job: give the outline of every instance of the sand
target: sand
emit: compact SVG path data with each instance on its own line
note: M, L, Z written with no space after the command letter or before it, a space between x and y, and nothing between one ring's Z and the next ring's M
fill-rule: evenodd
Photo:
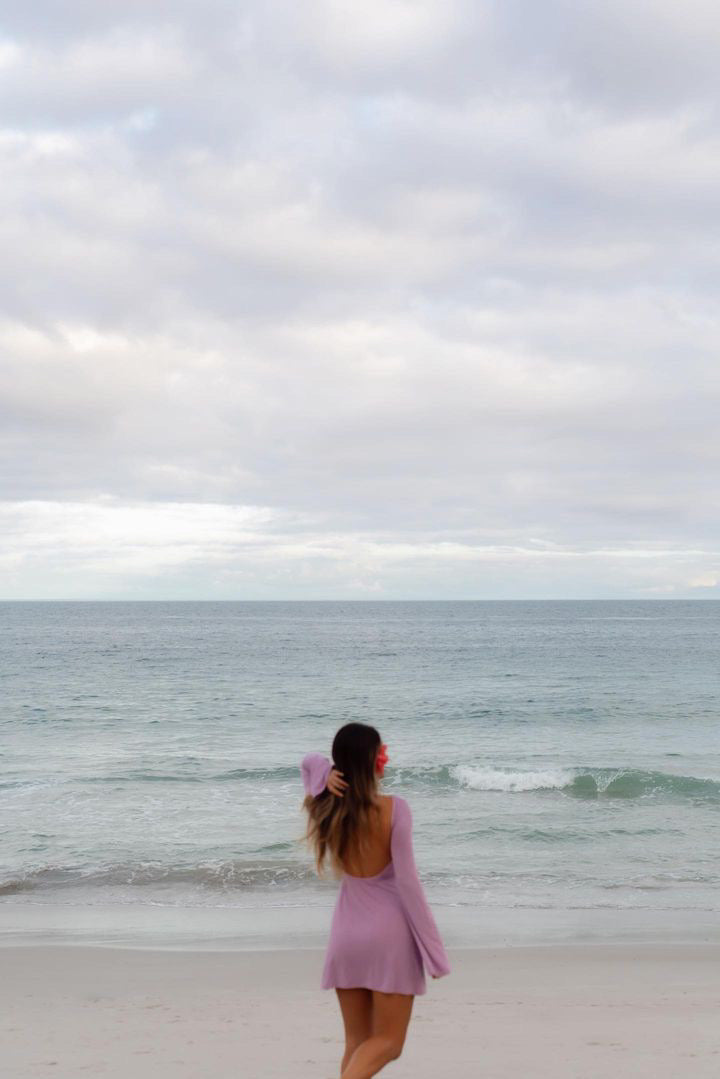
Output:
M317 989L322 951L226 952L182 952L62 946L10 946L0 949L0 1069L3 1079L75 1079L84 1075L121 1079L330 1079L338 1076L342 1046L341 1025L334 993ZM381 1073L395 1079L453 1079L457 1076L490 1079L686 1079L717 1079L720 1073L720 944L594 945L451 950L452 976L428 983L428 995L417 997L404 1054Z

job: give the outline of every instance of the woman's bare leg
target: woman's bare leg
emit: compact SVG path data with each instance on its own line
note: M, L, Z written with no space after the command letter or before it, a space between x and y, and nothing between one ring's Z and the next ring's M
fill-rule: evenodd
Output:
M341 1075L341 1079L372 1079L386 1064L400 1056L403 1047L414 1000L413 995L399 994L391 994L372 991L372 1034L356 1048Z
M345 1028L345 1052L342 1060L340 1072L342 1076L352 1055L358 1046L372 1035L372 991L365 988L336 989Z

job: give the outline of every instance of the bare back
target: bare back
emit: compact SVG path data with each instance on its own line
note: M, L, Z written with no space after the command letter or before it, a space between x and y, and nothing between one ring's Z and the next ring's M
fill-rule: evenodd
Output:
M362 877L368 877L378 875L391 861L392 796L382 795L379 798L380 804L379 811L375 816L367 848L360 857L356 855L346 858L343 867L344 871L353 876Z

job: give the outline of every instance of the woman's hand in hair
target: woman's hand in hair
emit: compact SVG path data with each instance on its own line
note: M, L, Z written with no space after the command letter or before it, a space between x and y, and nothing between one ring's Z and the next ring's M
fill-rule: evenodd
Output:
M333 767L329 773L326 785L328 790L335 796L342 797L344 793L344 789L349 785L344 779L340 778L343 773Z

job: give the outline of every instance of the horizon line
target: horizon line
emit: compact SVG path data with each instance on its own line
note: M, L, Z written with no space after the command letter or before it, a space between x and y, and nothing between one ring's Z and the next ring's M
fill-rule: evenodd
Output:
M617 597L518 597L510 598L486 597L466 598L444 597L420 598L371 598L367 597L337 598L227 598L190 598L94 597L72 598L44 597L20 598L0 598L0 603L226 603L549 603L595 603L614 602L639 603L678 602L720 602L720 596L652 596L636 597L621 596Z

